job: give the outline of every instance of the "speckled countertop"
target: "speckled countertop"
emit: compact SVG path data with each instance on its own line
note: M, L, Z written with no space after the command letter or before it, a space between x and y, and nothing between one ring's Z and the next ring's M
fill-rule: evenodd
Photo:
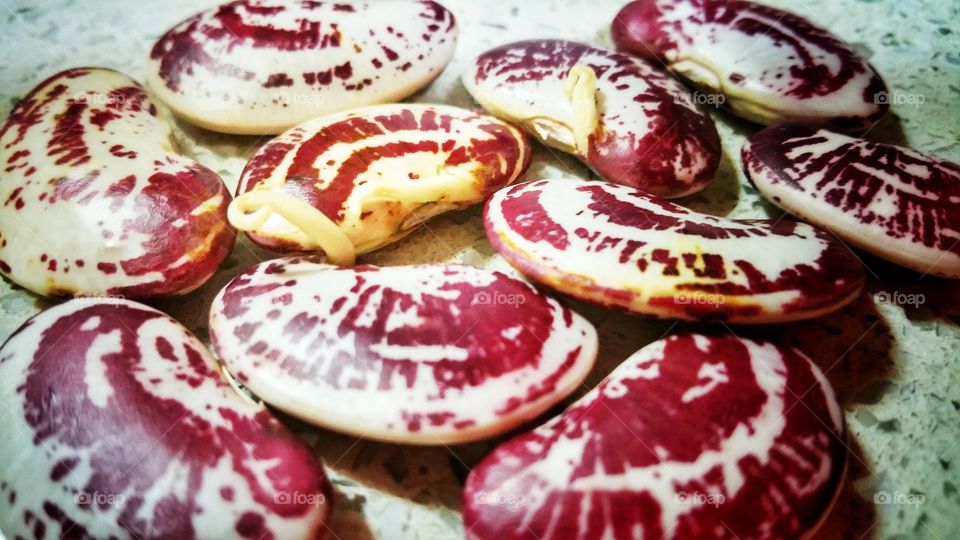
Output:
M847 484L818 538L960 538L960 282L924 277L866 256L870 290L843 311L820 320L761 329L731 328L734 333L770 336L798 346L818 362L836 388L845 409L851 457ZM954 0L801 0L768 2L792 9L841 35L865 55L889 83L893 113L868 131L866 138L905 145L960 162L960 4ZM333 531L337 538L463 538L458 509L460 487L467 468L487 451L494 441L456 447L416 448L374 443L306 427L291 421L323 458L338 490ZM0 118L5 118L18 98L47 76L69 66L100 65L116 68L142 81L148 46L166 29L195 11L218 2L189 0L0 0ZM457 78L469 59L491 46L523 38L558 37L610 45L609 23L623 2L602 0L442 0L457 16L462 31L456 57L443 75L414 101L474 106ZM404 241L364 258L368 263L387 264L450 260L507 268L486 243L476 209L443 216ZM738 217L779 215L747 185L739 167L739 147L755 127L721 112L714 112L726 152L716 182L704 192L681 201L699 210ZM601 331L601 359L585 386L592 386L638 347L684 326L608 312L577 304ZM176 133L183 150L220 173L232 190L245 161L266 138L221 136L180 124ZM212 282L187 297L158 304L205 338L207 306L215 293L239 270L270 255L242 240ZM5 338L23 321L49 303L0 280L0 338ZM538 147L528 178L558 175L591 176L575 159Z

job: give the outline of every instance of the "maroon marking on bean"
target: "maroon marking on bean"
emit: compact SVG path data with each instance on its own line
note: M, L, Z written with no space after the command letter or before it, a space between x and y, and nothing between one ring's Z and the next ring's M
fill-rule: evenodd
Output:
M545 241L557 249L566 249L570 245L564 228L550 218L548 213L539 203L539 192L529 191L518 196L510 197L510 205L504 204L503 212L511 228L526 239L534 242Z
M71 457L69 458L64 458L56 463L50 474L50 479L55 482L59 482L61 480L79 463L79 459L75 457Z
M41 122L49 104L61 97L67 89L67 85L59 84L49 89L43 100L37 100L37 91L46 87L53 80L61 76L69 76L73 74L87 74L86 70L69 70L48 78L21 100L14 108L7 120L0 128L0 140L4 137L9 129L17 128L17 137L4 147L9 148L22 142L27 130Z
M120 157L131 159L135 159L137 156L137 152L130 150L128 152L122 144L117 144L112 146L111 146L109 150L111 154L115 156Z
M47 145L49 157L60 156L54 164L76 166L89 162L90 158L86 144L83 138L85 130L83 123L83 116L87 108L87 104L83 102L73 102L67 105L67 109L55 117L55 123Z
M23 186L18 186L12 190L10 194L5 202L5 205L9 205L11 203L15 203L20 200L21 200L20 195L23 190Z
M400 57L395 51L390 48L386 46L381 46L382 49L386 56L389 61L395 61Z
M244 538L256 540L274 540L275 537L270 530L266 528L263 516L257 513L246 512L237 520L235 529L240 536Z
M97 110L93 111L90 118L90 122L102 131L110 121L114 120L120 117L118 113L112 110L106 109L108 110Z
M268 88L274 88L279 87L292 86L295 82L285 73L275 73L270 75L269 74L267 81L263 83L263 87Z
M182 29L175 28L167 33L156 43L151 51L151 58L160 62L159 70L160 76L166 83L169 88L175 91L179 89L184 74L192 74L195 66L201 66L215 74L233 77L245 80L249 80L254 77L254 73L235 66L221 64L208 54L204 50L193 36L196 32L200 31L200 23L198 18L194 18Z
M22 149L13 153L8 159L8 163L14 163L19 159L24 157L28 157L30 154L30 150L26 149Z
M352 67L349 61L341 65L336 66L333 68L333 72L336 77L344 80L348 79L352 76L353 72Z

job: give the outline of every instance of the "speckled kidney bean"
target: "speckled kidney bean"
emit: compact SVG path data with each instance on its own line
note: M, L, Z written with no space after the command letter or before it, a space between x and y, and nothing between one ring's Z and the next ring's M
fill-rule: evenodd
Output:
M148 62L148 80L151 87L176 113L192 123L217 131L244 134L274 134L321 115L372 104L399 101L421 89L439 75L453 55L458 35L454 14L433 0L391 0L371 2L237 0L209 9L183 21L163 35L152 48Z
M0 529L11 538L172 538L183 539L226 538L284 538L310 540L326 536L332 490L323 470L309 448L267 411L238 392L222 378L218 365L196 337L163 313L134 302L117 299L74 299L43 312L23 324L0 349L0 432Z
M525 275L559 291L587 301L659 317L692 320L723 320L746 323L771 323L813 318L838 309L853 300L863 287L864 271L856 257L826 232L793 220L731 219L697 213L635 189L604 182L552 179L521 184L501 190L488 201L484 215L487 235L496 250Z
M677 197L701 190L709 183L718 165L721 153L718 134L712 121L693 101L688 91L665 73L641 60L609 50L562 40L536 40L508 44L480 54L463 75L463 82L475 100L491 113L521 126L547 145L576 155L606 180L642 189L662 197Z
M230 223L249 234L254 242L272 249L290 252L323 251L329 261L339 264L352 264L356 256L376 249L405 236L431 218L443 212L476 204L498 189L515 181L527 168L531 156L530 144L519 130L492 116L445 105L395 104L368 107L316 119L292 129L264 146L249 162L240 179L237 196L229 211Z
M743 168L748 177L763 195L789 212L832 231L847 242L902 266L924 273L960 279L960 164L905 148L850 137L821 129L813 129L797 125L781 125L760 130L749 138L742 151Z
M833 129L854 130L870 126L888 110L885 84L873 68L848 45L828 31L793 13L745 0L637 0L626 5L614 19L611 30L614 41L619 49L653 61L664 62L670 69L707 92L719 94L710 101L724 104L735 114L763 125L788 121L828 126Z
M587 395L546 424L499 446L471 471L464 488L464 525L469 538L479 540L606 538L649 540L701 538L749 538L767 540L808 537L829 509L844 476L846 457L842 414L831 387L815 364L796 349L730 335L714 336L678 335L650 344L631 356Z
M343 268L298 258L262 262L233 280L217 297L210 312L210 331L215 348L229 370L253 392L277 408L321 426L367 438L412 444L448 444L470 441L503 433L537 416L576 389L593 364L598 348L596 331L584 318L522 281L497 272L456 264L385 267L360 266Z
M171 127L162 118L142 87L125 75L105 68L81 68L60 72L40 84L20 101L0 130L0 272L23 287L42 295L112 294L135 298L152 298L186 293L206 282L233 247L235 233L226 220L230 195L217 173L173 151Z

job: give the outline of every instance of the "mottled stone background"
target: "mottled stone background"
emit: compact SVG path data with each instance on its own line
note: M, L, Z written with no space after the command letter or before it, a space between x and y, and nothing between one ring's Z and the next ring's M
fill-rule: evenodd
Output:
M920 276L866 256L870 290L846 309L822 320L765 328L731 328L739 334L770 336L797 345L818 362L835 386L845 408L851 455L848 482L825 527L815 538L960 538L960 282ZM801 13L853 43L883 75L893 95L903 96L890 115L866 133L866 138L905 145L960 162L960 4L955 0L798 0L769 2ZM458 509L461 482L468 469L494 442L447 448L416 448L366 442L292 422L324 459L338 487L334 533L340 538L463 538ZM17 99L46 77L66 67L100 65L115 68L143 81L146 54L153 40L179 20L216 1L176 0L0 0L0 118L5 118ZM601 0L441 0L457 14L461 34L457 54L443 76L413 100L474 106L457 78L469 59L491 46L524 38L557 37L610 45L608 26L622 2ZM444 216L407 240L364 258L378 264L452 260L505 268L484 238L477 209ZM740 217L779 215L747 185L739 167L739 147L755 127L721 112L714 112L727 155L711 188L682 202L705 212ZM578 306L602 332L601 361L587 383L592 385L637 348L683 326ZM264 142L264 138L221 136L180 124L176 133L184 151L220 173L232 189L246 159ZM205 337L207 308L215 292L242 268L271 255L240 241L220 273L197 293L158 305ZM48 303L0 280L0 338ZM562 175L589 177L591 173L573 159L538 146L529 178ZM874 504L878 493L910 495L915 504ZM925 303L905 307L885 300L896 295L923 294Z

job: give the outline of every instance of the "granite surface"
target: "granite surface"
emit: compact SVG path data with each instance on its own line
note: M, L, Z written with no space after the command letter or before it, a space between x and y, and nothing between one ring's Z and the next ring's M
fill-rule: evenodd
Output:
M869 278L869 289L849 307L821 320L765 328L727 327L733 333L771 337L796 345L819 363L839 393L849 430L850 465L847 482L826 524L814 538L960 538L960 282L922 276L863 255ZM892 113L865 133L868 139L901 144L960 162L960 4L954 0L919 1L777 0L769 3L797 11L847 39L870 60L891 87ZM316 448L335 481L337 496L333 534L335 538L462 539L458 495L466 472L496 441L453 447L415 448L369 442L305 426L285 418ZM0 0L0 118L5 118L19 97L48 75L67 67L99 65L115 68L143 81L146 54L153 40L174 23L215 1L175 0L47 0ZM471 57L494 45L525 38L558 37L610 45L608 25L622 2L593 0L443 0L457 15L462 32L456 58L441 77L413 100L474 106L457 78ZM441 217L400 243L363 258L367 262L383 264L454 260L506 269L484 238L477 208ZM779 216L779 212L759 198L739 170L739 147L755 126L714 110L726 154L716 181L705 192L680 201L701 211L737 217ZM640 346L689 325L643 319L575 304L601 330L601 359L580 394ZM177 136L183 150L218 172L232 189L245 162L266 138L222 136L177 123ZM271 256L242 240L215 279L189 296L156 304L205 337L207 307L214 294L243 267ZM50 303L0 280L0 339L33 314ZM538 146L528 179L562 174L589 178L591 173L575 160Z

